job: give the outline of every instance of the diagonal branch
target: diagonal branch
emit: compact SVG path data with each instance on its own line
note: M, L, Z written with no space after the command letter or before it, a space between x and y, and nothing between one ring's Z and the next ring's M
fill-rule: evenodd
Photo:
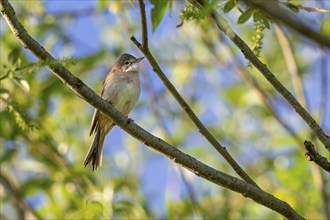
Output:
M263 75L268 81L287 101L301 117L309 126L318 139L322 142L328 151L330 151L330 140L329 136L325 133L319 125L313 118L302 106L290 92L289 90L285 88L282 84L276 77L268 68L267 66L260 61L249 47L232 29L226 20L218 13L214 11L211 16L214 21L219 29L227 35L236 45L240 49L244 55ZM207 6L208 3L204 0L188 0L191 4L200 9L202 9Z
M13 33L23 46L35 54L39 59L52 61L47 64L50 70L66 85L79 96L114 121L119 126L131 135L146 145L189 170L199 176L209 181L232 190L252 199L256 202L279 213L288 219L305 219L295 211L290 205L268 193L253 185L219 171L207 165L184 153L160 139L152 135L148 132L123 115L112 105L104 100L96 94L80 80L59 63L34 39L29 35L25 29L17 19L13 8L7 0L0 0L0 11Z
M144 0L139 0L140 12L142 28L142 48L146 50L148 49L148 36L147 25L146 16L145 5L143 1Z
M241 178L247 182L254 185L254 186L258 187L256 183L252 179L239 165L228 152L225 147L222 146L204 125L195 114L187 103L179 93L174 86L168 79L160 67L151 53L148 46L147 41L144 41L142 44L136 40L134 36L130 38L134 43L141 51L145 56L153 68L154 71L159 77L170 92L190 118L191 120L199 130L200 132L211 144L224 158ZM139 0L140 10L144 12L141 12L141 16L142 34L142 38L145 40L147 35L148 35L147 28L145 13L145 9L143 0Z
M247 0L245 1L256 7L261 9L266 12L266 13L279 20L287 26L308 38L309 38L318 43L329 48L330 48L330 39L327 37L322 35L318 32L315 31L303 23L292 13L288 14L290 13L278 4L280 3L276 1L253 0Z

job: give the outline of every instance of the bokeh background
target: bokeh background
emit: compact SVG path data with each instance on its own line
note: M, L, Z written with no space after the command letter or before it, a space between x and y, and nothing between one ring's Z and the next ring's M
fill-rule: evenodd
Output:
M118 218L141 219L149 218L280 219L279 215L230 190L222 188L196 176L148 148L117 127L106 137L102 167L96 173L83 166L83 161L92 139L89 135L89 127L94 109L70 90L28 51L23 49L1 16L1 78L0 97L1 183L0 188L1 218L8 219L32 218L53 219L107 219ZM183 21L180 15L187 4L183 1L172 1L158 27L153 31L150 17L153 4L147 1L146 6L149 31L149 46L163 70L205 125L264 190L287 202L301 214L311 219L326 219L326 209L329 215L329 175L304 158L303 140L314 140L319 152L329 158L329 154L314 138L305 123L255 68L251 67L238 48L208 20L194 21L184 21L180 27L175 27ZM132 35L141 41L141 30L139 9L137 1L11 1L20 20L31 35L75 75L82 80L97 93L101 92L103 79L121 53L130 53L138 57L142 55L130 39ZM328 134L330 130L329 85L329 51L288 29L271 23L271 28L262 30L263 42L259 57L292 93L297 96L295 88L296 82L290 73L290 66L286 61L285 52L292 51L299 78L303 87L302 102L306 101L306 107ZM129 116L142 127L194 157L217 169L235 176L234 172L198 131L153 71L149 63L145 59L141 64L142 93L138 103ZM237 33L253 48L256 30L252 19L242 24L236 24L241 12L236 7L224 15ZM297 15L305 22L316 30L329 34L329 13L313 13L300 10ZM329 1L290 1L296 4L329 9ZM266 105L251 79L260 86L272 111ZM219 12L226 1L219 1ZM285 46L283 39L289 42L290 47Z

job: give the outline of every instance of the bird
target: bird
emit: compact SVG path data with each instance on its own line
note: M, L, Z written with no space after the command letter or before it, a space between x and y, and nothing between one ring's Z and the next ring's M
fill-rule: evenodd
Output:
M125 53L120 56L109 72L104 81L101 97L111 104L124 115L128 115L137 103L140 95L140 80L139 75L140 69L139 64L145 57L136 58L132 55ZM90 135L94 134L94 137L84 161L84 167L91 163L92 171L97 170L102 164L102 153L105 136L110 132L115 125L113 121L98 110L95 109L91 124Z

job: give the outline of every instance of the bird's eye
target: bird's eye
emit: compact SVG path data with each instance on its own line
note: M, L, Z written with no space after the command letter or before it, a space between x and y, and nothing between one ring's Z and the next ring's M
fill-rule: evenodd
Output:
M126 60L125 65L129 65L129 61L127 61Z

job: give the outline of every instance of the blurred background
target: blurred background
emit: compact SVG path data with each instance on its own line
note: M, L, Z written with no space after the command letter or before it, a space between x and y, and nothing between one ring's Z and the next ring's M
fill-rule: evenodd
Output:
M106 137L102 167L96 173L83 166L83 161L93 137L88 136L94 108L77 96L37 60L35 56L21 46L1 16L0 128L1 154L1 178L0 185L1 219L108 219L118 218L141 219L151 218L226 219L280 219L279 215L243 196L202 179L148 148L117 127ZM216 28L212 21L203 18L200 22L183 20L186 3L182 1L168 1L165 14L157 27L152 28L151 11L155 5L146 1L150 48L164 72L209 130L227 149L254 180L266 191L287 202L302 215L311 219L325 219L329 211L329 176L313 163L305 160L303 140L312 140L320 153L329 158L329 152L312 136L311 131L305 123L255 68L251 67L238 48ZM131 35L141 40L140 12L137 1L11 1L20 20L30 34L67 68L100 95L104 78L121 53L130 53L137 57L143 56L130 40ZM269 29L252 19L236 24L242 12L237 7L224 14L233 28L251 48L255 49L261 59L309 111L328 134L330 130L329 85L329 51L281 25L271 23ZM223 159L198 131L153 71L148 61L144 60L141 64L141 74L142 92L138 103L129 116L138 124L150 132L214 168L232 175L237 176ZM308 12L300 9L297 16L314 29L329 35L329 13ZM329 1L289 1L294 4L329 9ZM228 1L219 1L219 13Z

